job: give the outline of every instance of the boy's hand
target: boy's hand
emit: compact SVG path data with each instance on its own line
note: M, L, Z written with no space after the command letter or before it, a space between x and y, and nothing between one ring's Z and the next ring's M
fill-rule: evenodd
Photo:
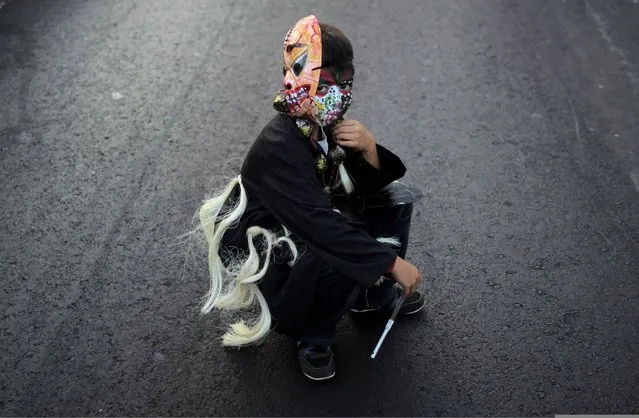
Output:
M421 274L415 266L398 256L391 274L396 281L401 285L404 291L403 296L407 297L414 293L421 282Z
M365 154L373 152L376 148L376 143L374 138L370 133L360 122L353 120L342 120L344 121L339 121L333 131L333 135L338 145L360 151Z

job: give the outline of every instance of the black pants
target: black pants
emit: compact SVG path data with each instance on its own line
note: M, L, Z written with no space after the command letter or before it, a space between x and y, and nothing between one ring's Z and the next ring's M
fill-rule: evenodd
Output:
M363 296L363 292L368 292L367 297L376 299L378 304L384 303L396 294L391 293L394 282L389 280L369 291L363 289L354 281L334 271L328 266L322 263L321 272L315 288L314 302L305 329L293 337L303 339L310 344L327 345L332 343L338 322L354 305ZM363 210L358 217L359 221L356 226L366 231L373 237L398 237L402 246L397 248L397 252L400 257L405 258L407 250L413 209L413 203L409 203L385 207L375 207Z

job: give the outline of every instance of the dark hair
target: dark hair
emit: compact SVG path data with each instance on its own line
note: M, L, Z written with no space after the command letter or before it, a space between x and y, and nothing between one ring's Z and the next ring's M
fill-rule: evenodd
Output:
M352 44L346 35L338 28L328 24L320 23L320 28L322 40L322 68L330 68L336 70L341 70L350 69L354 71L353 62L354 57Z

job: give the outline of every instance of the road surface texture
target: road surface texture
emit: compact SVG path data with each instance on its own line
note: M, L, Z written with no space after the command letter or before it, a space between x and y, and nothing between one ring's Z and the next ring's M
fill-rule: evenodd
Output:
M639 99L639 4L632 0L481 0L414 1L116 0L12 0L0 2L0 234L0 353L0 415L83 416L162 415L521 416L563 413L639 413ZM348 116L361 120L377 138L404 158L409 168L405 181L424 190L425 197L416 207L409 258L423 270L427 308L422 316L397 323L375 361L368 358L384 323L383 317L366 322L346 317L340 326L337 379L330 384L312 384L298 371L290 340L273 334L262 347L237 351L219 346L225 322L216 315L201 316L197 308L207 288L206 260L197 242L179 237L195 227L193 218L201 201L234 174L255 136L275 112L270 105L281 79L281 45L287 29L309 12L344 29L355 45L357 71L353 107Z

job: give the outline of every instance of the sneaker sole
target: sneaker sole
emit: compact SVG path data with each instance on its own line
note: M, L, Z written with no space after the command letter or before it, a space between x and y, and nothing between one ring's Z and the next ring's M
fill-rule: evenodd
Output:
M331 379L335 377L336 376L336 372L333 372L331 375L324 377L319 378L311 376L305 372L302 373L308 378L314 381L323 381Z
M399 315L403 315L402 316L415 314L424 309L425 305L426 304L422 304L413 310L407 312L403 312L400 309L400 311ZM384 312L386 311L379 309L375 308L371 308L369 309L365 309L361 310L353 309L349 310L353 313L359 313L380 312Z
M408 315L412 315L417 313L421 311L424 307L426 305L421 305L414 310L407 312L401 312L400 315L404 316Z

